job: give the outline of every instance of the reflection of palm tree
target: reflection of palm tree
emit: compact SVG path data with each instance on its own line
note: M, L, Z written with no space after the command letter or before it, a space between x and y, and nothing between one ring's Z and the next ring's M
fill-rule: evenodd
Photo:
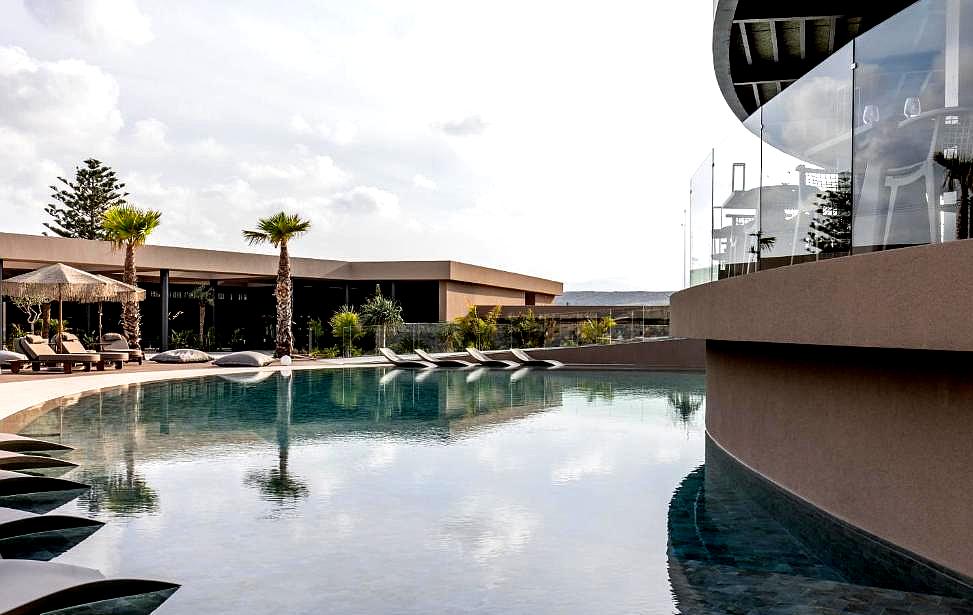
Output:
M291 374L278 374L278 383L276 426L278 450L278 467L265 471L254 471L247 476L245 483L256 487L265 499L282 504L307 497L309 489L303 481L290 475L288 466L289 448L289 429L291 421L293 398Z
M689 424L695 414L698 412L702 405L704 397L702 394L677 390L672 390L667 393L667 400L670 407L674 412L674 415L677 421L685 425Z
M135 391L132 407L131 422L124 431L123 440L123 453L125 464L125 473L109 472L106 476L86 478L87 482L92 485L92 490L83 498L90 512L95 513L105 510L121 515L126 515L158 511L158 497L155 492L137 472L135 432L138 428L142 399L142 390L140 386Z
M953 155L949 156L944 152L935 152L934 161L945 169L944 188L948 191L955 191L955 183L959 184L960 195L956 219L956 239L967 239L971 237L970 194L973 184L973 158Z

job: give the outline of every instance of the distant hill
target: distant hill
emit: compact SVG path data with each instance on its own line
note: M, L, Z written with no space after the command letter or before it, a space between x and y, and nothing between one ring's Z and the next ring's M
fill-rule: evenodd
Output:
M559 305L610 306L623 306L644 305L649 306L668 305L670 296L674 291L567 291L556 298L554 304Z

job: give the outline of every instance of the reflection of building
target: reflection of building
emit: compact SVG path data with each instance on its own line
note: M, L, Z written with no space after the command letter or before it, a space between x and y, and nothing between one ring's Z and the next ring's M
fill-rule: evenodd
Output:
M957 595L934 580L946 578L964 588L973 587L973 536L968 519L973 505L973 476L969 471L969 435L973 430L973 383L969 376L973 360L973 286L969 274L973 250L970 234L973 176L973 0L929 0L883 3L856 1L825 5L718 0L714 24L714 62L723 93L742 122L726 146L714 149L692 182L693 287L672 296L671 335L707 340L707 432L718 449L808 508L809 514L867 542L878 553L848 550L842 563L917 581L910 591ZM725 235L720 205L755 211L738 236L775 241L760 248L759 262L751 252L729 253L708 263L697 249ZM731 178L740 162L761 180L737 194ZM751 274L723 279L720 269ZM886 587L878 578L861 582Z
M509 305L549 305L563 290L559 282L451 261L353 262L294 257L292 261L295 299L295 334L299 340L307 338L306 328L309 318L320 318L325 321L342 305L361 305L380 286L384 295L393 296L403 304L403 317L409 322L440 322L465 313L470 304ZM147 345L157 345L164 337L159 330L197 330L198 303L189 294L201 282L215 289L215 308L208 311L206 327L214 326L217 345L259 347L273 341L272 327L276 321L273 292L278 256L147 245L141 249L138 256L139 284L149 292L143 307L143 334ZM123 257L105 242L0 233L0 273L7 277L59 261L93 272L116 274L121 271ZM76 329L95 330L96 312L86 306L66 305L66 317ZM105 324L118 322L119 306L106 303ZM8 306L11 322L16 311ZM165 311L171 318L161 318Z

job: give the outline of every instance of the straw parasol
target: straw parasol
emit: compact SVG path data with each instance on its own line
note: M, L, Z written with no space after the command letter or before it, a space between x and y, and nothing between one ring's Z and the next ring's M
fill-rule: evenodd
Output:
M0 288L0 294L12 297L37 296L59 301L59 313L58 334L63 333L63 301L71 301L85 303L93 303L107 301L129 301L135 298L139 300L144 299L145 291L99 275L83 271L63 264L58 263L2 281Z

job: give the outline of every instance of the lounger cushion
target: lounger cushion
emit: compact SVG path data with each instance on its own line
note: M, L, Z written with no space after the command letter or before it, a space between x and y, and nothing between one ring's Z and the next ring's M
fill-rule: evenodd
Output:
M0 364L7 364L11 361L26 361L27 359L26 355L21 354L14 352L4 350L0 350Z
M213 361L215 365L229 367L233 366L240 367L260 367L268 365L273 361L273 357L254 351L242 351L226 355Z
M154 355L151 360L158 363L171 363L175 364L184 363L203 363L212 361L212 357L206 353L195 349L176 349Z

